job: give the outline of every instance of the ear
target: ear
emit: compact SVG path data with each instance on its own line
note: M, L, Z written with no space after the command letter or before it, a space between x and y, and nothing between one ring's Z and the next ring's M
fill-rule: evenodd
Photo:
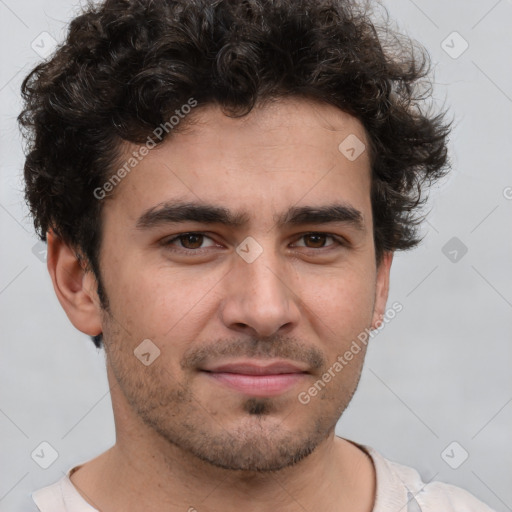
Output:
M381 326L382 319L384 315L389 291L390 271L394 253L393 252L385 251L377 270L376 285L374 310L371 328L376 330L380 324Z
M85 264L79 260L74 250L59 238L51 229L47 234L47 267L52 280L56 295L72 324L80 331L91 336L99 335L102 331L101 318L101 308L97 292L97 281L92 271L85 271Z

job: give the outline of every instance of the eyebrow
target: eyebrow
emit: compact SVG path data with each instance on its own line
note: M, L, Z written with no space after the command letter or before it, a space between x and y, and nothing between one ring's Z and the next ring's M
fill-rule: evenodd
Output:
M136 222L136 229L141 230L154 228L171 223L197 222L204 224L220 224L227 227L238 228L248 224L250 217L247 211L234 212L219 206L201 203L185 202L164 202L143 212ZM349 225L362 232L366 231L362 213L354 207L344 203L336 203L322 206L309 206L291 207L286 212L273 216L278 227L303 225L308 224L318 224L341 223Z

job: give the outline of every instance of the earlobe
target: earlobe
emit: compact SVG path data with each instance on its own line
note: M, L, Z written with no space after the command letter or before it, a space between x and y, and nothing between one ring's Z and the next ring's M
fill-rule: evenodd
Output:
M101 308L97 293L97 282L92 271L86 271L84 263L79 260L75 251L50 229L47 234L48 251L47 256L47 267L52 280L55 292L60 303L73 325L82 332L91 336L97 335L102 332L101 317Z
M386 250L383 255L381 262L377 270L375 298L375 303L371 328L373 329L377 329L381 323L384 316L389 291L390 279L390 271L394 253Z

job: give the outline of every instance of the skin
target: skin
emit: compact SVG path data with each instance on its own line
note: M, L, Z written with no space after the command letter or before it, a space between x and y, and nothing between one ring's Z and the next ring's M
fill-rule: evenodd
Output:
M370 458L354 444L334 435L334 428L357 388L364 360L365 346L306 406L298 401L298 394L309 389L366 328L376 328L386 308L392 253L385 253L380 266L376 267L370 192L370 161L367 151L351 162L337 148L350 133L368 145L364 128L357 119L329 105L290 97L259 107L238 120L226 117L216 105L198 106L192 115L195 122L151 151L116 188L114 196L104 202L100 266L110 312L100 308L93 274L83 270L73 251L50 231L48 235L48 267L59 300L75 328L91 336L103 332L116 431L116 443L110 450L80 467L70 478L85 499L101 511L155 511L239 511L299 511L310 510L371 512L375 498L375 472ZM297 363L306 371L292 388L276 396L250 397L213 379L198 367L243 359L266 363L273 357ZM191 221L161 225L150 229L136 229L137 220L145 211L166 202L191 201L216 205L247 215L247 223L237 227ZM337 202L348 204L362 213L364 231L348 223L278 225L273 217L295 206L323 206ZM160 349L160 356L146 367L133 353L143 339L150 339ZM250 235L264 250L254 262L248 264L235 250ZM179 238L166 247L161 243L186 232L205 233L205 238ZM345 245L338 245L330 234L343 238ZM125 158L138 147L126 146ZM317 237L304 236L312 232L329 235Z

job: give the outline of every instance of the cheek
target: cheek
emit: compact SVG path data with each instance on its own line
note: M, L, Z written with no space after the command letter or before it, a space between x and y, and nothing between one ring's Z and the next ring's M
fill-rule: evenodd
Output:
M314 286L307 287L301 286L300 297L304 304L306 311L309 310L310 320L321 329L327 338L334 338L339 340L340 335L344 339L355 337L362 331L371 324L375 289L372 276L364 275L364 273L354 273L350 275L332 274L314 280Z
M212 315L212 301L215 295L215 287L224 274L217 272L205 272L199 266L185 270L171 267L171 263L162 265L141 267L131 273L128 268L118 275L119 285L116 292L119 315L127 322L131 331L139 337L155 338L155 342L172 337L177 342L182 339L187 339L204 324L205 318Z

